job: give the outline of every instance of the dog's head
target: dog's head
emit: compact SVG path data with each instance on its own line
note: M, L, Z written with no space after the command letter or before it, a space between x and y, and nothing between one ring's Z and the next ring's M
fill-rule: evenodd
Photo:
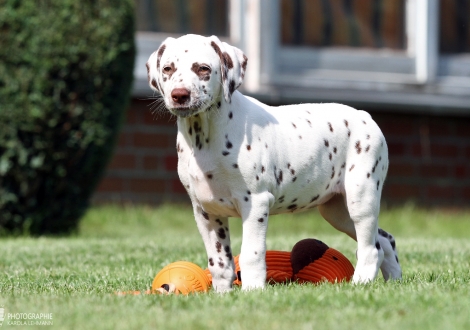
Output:
M172 114L182 117L188 117L208 110L223 99L230 104L232 94L242 83L245 73L247 62L247 58L240 49L220 41L216 36L206 37L195 35L186 35L177 39L168 37L150 57L146 65L150 87L162 95L166 106Z

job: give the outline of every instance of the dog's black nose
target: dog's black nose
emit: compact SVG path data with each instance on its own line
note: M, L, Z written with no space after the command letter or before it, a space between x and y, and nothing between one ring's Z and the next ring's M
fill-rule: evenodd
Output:
M171 92L171 96L174 102L179 104L183 104L190 100L190 91L184 88L176 88Z

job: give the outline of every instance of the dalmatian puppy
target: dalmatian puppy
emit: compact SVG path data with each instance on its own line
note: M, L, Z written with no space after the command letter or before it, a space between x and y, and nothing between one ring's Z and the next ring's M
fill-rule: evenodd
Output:
M321 214L331 225L357 241L357 263L353 279L353 283L366 283L375 279L380 268L385 280L402 278L393 236L378 228L378 221L381 193L388 168L388 150L383 134L369 114L341 104L305 104L274 107L266 105L237 91L243 80L247 64L247 58L242 51L212 36L185 35L177 39L167 38L148 60L147 68L150 87L161 95L160 101L169 112L177 117L178 132L177 136L178 174L191 199L197 226L204 242L208 258L208 266L213 278L213 285L218 292L230 291L235 277L229 230L228 217L241 217L243 230L240 263L243 290L263 288L266 274L265 254L266 250L266 234L269 215L290 212L298 212L318 207Z

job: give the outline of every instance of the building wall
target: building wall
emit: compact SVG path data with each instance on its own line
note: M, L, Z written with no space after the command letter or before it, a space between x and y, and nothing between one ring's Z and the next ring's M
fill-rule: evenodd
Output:
M383 199L391 204L401 203L411 200L423 205L470 206L470 118L394 113L364 109L370 112L383 131L389 147L390 161L389 174L383 190ZM128 202L157 204L164 202L190 202L179 180L177 173L176 136L177 128L175 119L165 113L152 114L149 106L151 101L133 99L119 139L114 157L108 167L106 174L93 198L93 202Z

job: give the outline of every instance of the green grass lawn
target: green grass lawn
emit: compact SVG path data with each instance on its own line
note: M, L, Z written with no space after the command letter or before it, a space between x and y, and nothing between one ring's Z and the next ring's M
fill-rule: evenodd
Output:
M244 292L238 289L228 294L219 295L213 292L188 296L166 296L148 295L119 297L115 295L116 291L148 289L156 273L169 263L179 260L191 261L206 268L206 255L189 207L167 205L159 208L106 206L92 208L82 220L80 234L66 238L0 238L0 307L5 308L4 328L21 328L7 324L7 313L53 313L53 325L41 328L73 329L381 329L470 329L470 211L428 210L417 209L410 205L381 212L380 226L395 235L405 278L400 282L386 283L380 278L370 285L337 284L305 285L292 284L271 286L262 291ZM355 264L355 242L333 229L316 212L270 217L267 245L269 249L290 250L297 241L309 237L318 238L343 253ZM231 219L231 230L234 254L238 254L241 244L240 219Z

